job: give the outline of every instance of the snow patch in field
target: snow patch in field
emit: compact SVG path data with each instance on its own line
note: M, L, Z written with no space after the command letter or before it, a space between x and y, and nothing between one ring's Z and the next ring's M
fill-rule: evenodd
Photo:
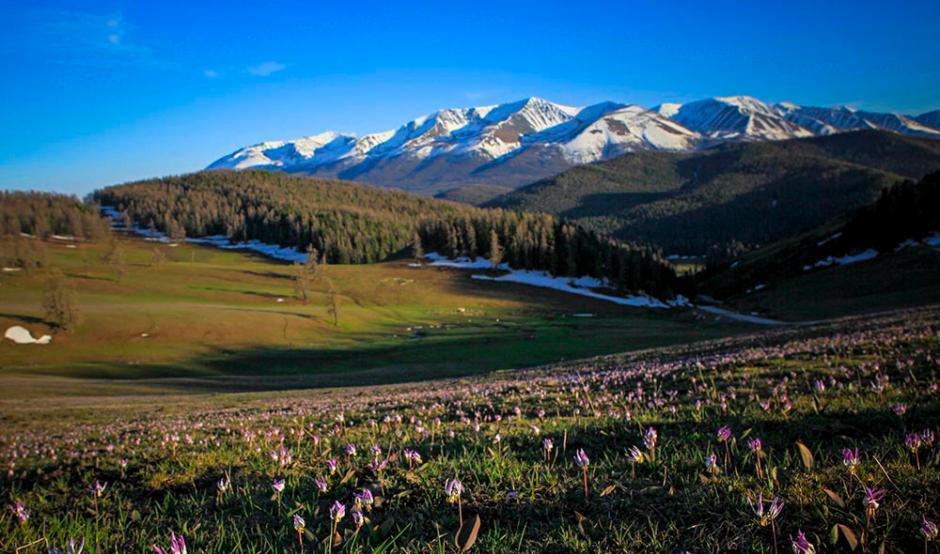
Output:
M818 261L814 264L803 266L804 272L819 267L828 267L834 265L848 265L877 258L878 253L875 249L868 249L857 254L838 257L834 257L830 256L825 259Z
M699 305L697 309L716 315L734 320L763 325L781 325L785 323L777 320L759 317L754 315L743 314L729 310L724 309L714 306L703 306Z
M22 268L14 267L3 267L2 270L4 272L18 272L22 270Z
M461 257L454 259L448 258L436 252L428 252L424 257L432 261L429 265L437 267L448 267L464 269L489 269L493 266L488 259L482 258L475 258ZM507 263L502 263L497 267L502 270L510 270Z
M637 295L622 297L609 295L596 292L590 288L604 286L599 280L592 277L573 278L569 277L554 277L543 271L521 270L511 270L507 273L496 277L477 274L471 275L472 279L502 282L510 282L558 290L564 292L607 301L626 306L654 308L666 308L670 306L657 299L644 295Z
M42 345L49 344L53 338L49 335L42 335L39 339L34 338L28 330L20 326L12 326L6 330L4 337L12 341L17 344L38 344Z
M257 240L253 240L231 243L228 238L223 235L215 235L199 238L186 238L187 242L198 244L206 244L227 250L249 250L273 258L286 261L300 263L305 263L307 259L307 254L299 252L294 247L283 247L266 243Z
M307 254L299 252L294 247L283 247L254 240L232 243L225 235L213 235L205 237L186 238L185 242L208 245L227 250L249 250L272 258L290 262L305 263L307 259ZM178 246L171 242L164 233L135 225L130 231L145 238L145 240L166 243L170 246ZM115 227L122 227L120 212L109 206L102 206L102 212L112 219Z

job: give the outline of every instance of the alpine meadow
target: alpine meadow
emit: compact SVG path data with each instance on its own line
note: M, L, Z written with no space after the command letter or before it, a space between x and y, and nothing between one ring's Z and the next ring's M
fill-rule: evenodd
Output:
M726 3L599 4L460 2L447 5L287 3L178 6L140 2L44 0L10 7L0 47L11 79L0 93L0 528L0 551L15 554L718 554L940 554L940 96L940 41L930 41L940 20L937 3Z

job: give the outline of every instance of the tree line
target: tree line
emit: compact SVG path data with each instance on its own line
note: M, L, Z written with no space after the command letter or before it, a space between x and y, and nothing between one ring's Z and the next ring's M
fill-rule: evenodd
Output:
M52 193L17 191L0 191L0 236L17 236L23 233L45 239L53 235L60 235L93 240L101 239L108 234L109 224L93 206L86 205L73 196Z
M341 181L305 178L264 171L238 171L216 170L123 184L102 189L93 194L96 201L126 213L135 224L169 233L173 237L223 235L234 241L255 240L303 250L316 250L321 260L330 264L372 263L415 250L437 251L447 256L491 256L494 234L502 252L502 259L514 268L547 270L556 275L575 276L588 275L605 279L626 291L643 290L652 294L671 294L676 280L670 265L651 247L615 241L550 215L474 207Z
M846 247L873 247L881 252L892 249L904 240L913 239L921 239L931 233L940 231L940 171L926 175L919 182L907 181L901 182L883 190L875 203L862 209L846 224L839 242Z

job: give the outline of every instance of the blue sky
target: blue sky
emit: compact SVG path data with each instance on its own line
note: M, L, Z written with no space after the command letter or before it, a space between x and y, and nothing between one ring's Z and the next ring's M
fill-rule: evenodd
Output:
M574 106L609 100L647 104L744 93L765 100L824 106L846 104L865 109L917 113L940 108L940 2L668 2L664 0L599 2L327 2L147 1L55 2L33 0L6 4L0 37L0 63L6 77L0 89L0 188L30 188L83 194L99 187L129 180L196 170L239 147L268 139L293 138L328 130L363 133L394 128L405 121L440 108L500 103L534 95Z

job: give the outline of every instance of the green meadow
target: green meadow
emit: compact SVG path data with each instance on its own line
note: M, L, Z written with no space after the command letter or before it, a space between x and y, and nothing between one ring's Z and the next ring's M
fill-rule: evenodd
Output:
M106 263L107 243L45 243L47 266L30 272L6 272L0 275L0 328L22 324L36 336L46 333L55 335L50 345L17 345L5 340L0 345L0 380L28 395L81 393L83 388L104 393L111 384L114 391L218 391L377 384L469 375L500 369L525 367L597 355L719 337L749 330L746 325L703 320L690 311L638 309L536 287L474 280L466 270L411 266L408 259L375 264L320 266L307 304L294 295L296 267L252 254L183 243L172 246L136 238L119 237L123 264ZM66 285L73 290L82 322L71 332L55 331L44 318L42 299L50 270L62 270ZM329 283L337 290L338 316L330 314ZM59 383L53 390L35 385L42 380Z

